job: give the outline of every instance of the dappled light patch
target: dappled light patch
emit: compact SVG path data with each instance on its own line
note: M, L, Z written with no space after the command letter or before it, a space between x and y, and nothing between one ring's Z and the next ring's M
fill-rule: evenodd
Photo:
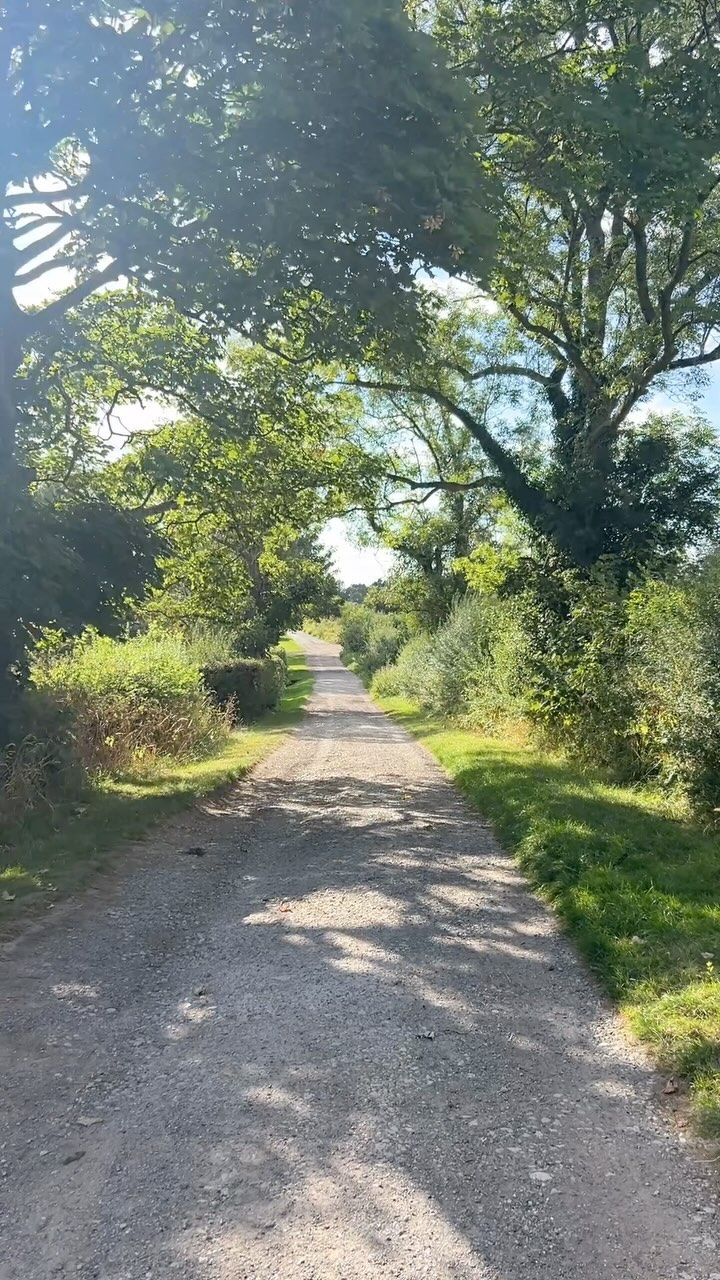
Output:
M395 700L386 705L394 715L432 749L463 792L493 822L504 845L515 852L525 873L551 902L601 981L628 1017L630 1027L650 1047L666 1070L688 1077L697 1100L697 1118L706 1132L720 1134L720 989L715 960L720 961L720 839L679 815L676 803L648 790L614 787L560 758L521 744L482 736L431 721L427 733L424 719L411 704Z

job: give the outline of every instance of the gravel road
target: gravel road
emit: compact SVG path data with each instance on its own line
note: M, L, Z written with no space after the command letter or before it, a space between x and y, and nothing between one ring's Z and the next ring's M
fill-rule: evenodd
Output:
M329 645L307 640L317 686L303 726L242 785L129 854L124 872L1 953L0 1280L41 1280L55 1276L123 1280L377 1280L720 1280L714 1176L664 1123L654 1099L657 1082L640 1055L631 1049L567 943L499 850L487 825L467 809L427 754L378 711ZM203 858L178 852L194 844L206 847Z

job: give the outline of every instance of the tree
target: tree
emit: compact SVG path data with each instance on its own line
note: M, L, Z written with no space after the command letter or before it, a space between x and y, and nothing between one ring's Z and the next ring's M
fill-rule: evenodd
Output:
M14 0L0 4L0 105L3 123L0 157L3 209L0 225L0 550L14 540L32 473L24 469L16 449L22 361L40 345L63 341L58 321L94 293L123 278L193 315L208 333L226 333L231 327L272 331L302 315L329 342L328 308L337 309L333 338L339 342L342 315L349 315L347 333L368 328L413 306L410 286L419 261L437 262L454 271L461 247L488 241L487 215L459 197L470 185L469 117L459 88L437 59L430 38L413 32L396 0L320 0L291 6L280 0L201 4L196 0L162 0L150 10L112 0ZM18 619L0 630L0 682L17 656Z
M201 620L231 628L245 650L263 649L308 612L334 602L338 588L329 571L329 557L318 549L315 536L327 519L350 506L365 502L377 481L377 466L352 440L360 407L357 396L344 390L328 393L322 376L249 344L237 344L229 350L226 375L234 391L232 411L221 379L218 405L206 401L206 417L186 417L137 439L133 448L106 472L107 489L159 527L169 549L160 561L162 580L149 607L152 614L182 625Z
M689 462L687 431L679 419L663 432L638 425L637 408L672 375L702 374L720 355L720 11L703 0L682 0L670 6L650 0L584 3L573 0L438 0L423 18L473 89L486 142L481 159L502 187L498 256L490 293L501 320L493 336L450 356L442 334L429 362L385 360L379 381L392 393L430 400L462 422L481 447L496 479L517 509L573 563L585 569L607 554L638 564L652 554L654 509L644 496L649 464L656 491L665 475L670 486L687 461L702 494L713 486L713 468L702 470L702 450ZM478 388L491 383L499 395L544 419L549 464L541 470L523 463L510 435L497 434L475 407ZM666 487L664 504L678 506L689 490L686 473L674 494ZM471 264L466 271L468 281L480 284Z
M0 7L4 141L0 149L0 179L4 195L0 281L0 471L11 463L14 443L14 377L27 347L81 300L122 276L141 283L156 296L173 300L214 326L241 325L279 319L282 294L325 297L357 314L407 292L419 259L456 263L459 248L488 225L484 214L457 224L448 212L469 182L468 116L454 82L437 63L430 40L413 32L394 0L323 0L291 7L279 0L202 5L195 0L167 0L154 10L102 0L22 0ZM59 266L70 284L57 298L44 297ZM16 291L38 285L41 305L23 303Z
M368 522L382 544L397 553L398 567L379 593L374 591L372 600L409 615L416 627L433 630L446 619L454 598L466 590L466 581L456 564L493 536L499 513L505 504L497 481L478 442L456 416L429 398L424 399L401 393L369 395L364 435L370 450L381 457L386 474L367 513ZM493 409L493 397L484 386L475 394L474 415L487 417ZM458 350L455 344L451 351L457 358Z

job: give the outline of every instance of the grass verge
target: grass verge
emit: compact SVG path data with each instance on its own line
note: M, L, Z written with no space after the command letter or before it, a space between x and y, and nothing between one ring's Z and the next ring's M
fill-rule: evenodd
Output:
M142 837L157 823L189 807L199 797L240 778L279 744L287 731L299 721L313 682L300 646L289 639L283 643L288 653L289 680L278 710L263 717L249 728L235 733L223 753L188 765L167 760L146 778L103 779L80 803L75 799L29 816L22 824L4 835L6 843L0 847L0 934L55 901L82 888L122 844Z
M658 792L610 786L559 757L513 741L487 738L428 717L403 699L386 699L379 703L430 750L471 803L492 821L503 847L514 853L531 884L549 900L599 980L627 1018L632 1031L647 1044L661 1068L687 1082L698 1128L707 1135L720 1138L720 839L690 823Z

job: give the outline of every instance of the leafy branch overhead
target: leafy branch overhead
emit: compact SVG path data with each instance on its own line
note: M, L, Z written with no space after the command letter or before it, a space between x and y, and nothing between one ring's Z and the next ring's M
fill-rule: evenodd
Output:
M689 0L674 6L630 3L592 9L557 2L457 3L434 5L427 20L455 67L475 91L485 166L501 187L498 255L488 296L502 320L500 349L483 351L480 342L469 360L447 353L447 331L437 334L429 368L385 358L372 382L390 391L429 399L461 420L483 449L517 508L577 564L588 565L616 548L613 533L619 481L635 414L653 388L680 374L699 375L720 357L720 21L717 11ZM513 448L472 411L474 388L490 381L500 395L542 407L553 465L542 478L522 464ZM467 280L479 283L469 263Z

